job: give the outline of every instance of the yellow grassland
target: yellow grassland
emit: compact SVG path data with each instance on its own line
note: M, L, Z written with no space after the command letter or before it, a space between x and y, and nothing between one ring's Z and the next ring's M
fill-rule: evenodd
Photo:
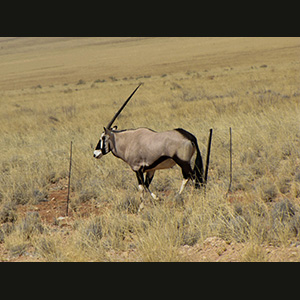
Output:
M232 260L299 260L300 196L300 38L283 38L200 38L190 37L126 38L113 37L109 38L0 38L0 245L0 260L89 261L165 261L210 260L210 256L190 255L195 246L204 251L207 238L216 237L225 241L227 246L236 243L238 251L233 252ZM160 198L159 203L152 203L148 197L144 211L136 213L140 202L135 175L126 164L109 154L98 161L93 159L93 150L103 129L126 98L140 82L144 83L115 123L120 129L140 127L149 127L157 131L181 127L193 133L198 139L200 150L205 158L209 128L214 128L208 186L205 194L188 185L180 200L176 195L181 183L181 173L178 167L156 173L151 188ZM67 178L70 140L74 143L71 206L73 214L60 229L60 222L47 223L36 214L18 215L18 206L38 213L37 204L48 197L52 189ZM226 197L229 180L229 126L233 133L233 175L232 192ZM272 251L266 250L271 245L285 250L294 245L294 255L271 257ZM90 208L89 217L78 213L80 207L88 204ZM222 247L216 251L221 259L227 252Z

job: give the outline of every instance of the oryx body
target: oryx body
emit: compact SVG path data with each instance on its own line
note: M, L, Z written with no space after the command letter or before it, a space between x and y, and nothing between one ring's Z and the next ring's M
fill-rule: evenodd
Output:
M182 168L183 180L179 193L181 193L189 179L195 180L195 187L198 188L203 182L203 165L200 151L198 145L197 140L194 135L183 129L179 128L163 132L156 132L147 128L141 128L117 131L115 128L111 129L111 125L137 89L136 89L126 101L108 125L104 130L94 152L94 158L100 158L111 151L113 155L121 159L127 163L136 174L138 181L140 190L147 189L153 198L157 197L149 191L149 186L156 170L170 168L177 164ZM192 158L195 152L197 154L194 167L193 169L191 164ZM144 173L146 173L146 177L144 180Z

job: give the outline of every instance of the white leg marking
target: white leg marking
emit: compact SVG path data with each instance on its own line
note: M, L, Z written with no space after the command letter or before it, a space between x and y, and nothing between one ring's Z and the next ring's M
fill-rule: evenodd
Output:
M139 186L138 184L138 188L140 192L140 197L142 201L144 200L144 196L145 190L144 186L140 184Z
M181 194L186 185L189 180L190 179L183 179L182 184L180 189L179 194Z
M158 198L155 194L151 192L151 194L150 192L151 196L154 200L158 200Z
M139 214L144 208L144 203L143 200L139 206L138 211Z

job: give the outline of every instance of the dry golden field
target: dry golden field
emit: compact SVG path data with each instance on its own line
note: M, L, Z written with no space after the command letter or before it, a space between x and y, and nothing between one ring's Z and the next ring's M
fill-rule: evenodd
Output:
M113 37L109 38L0 38L0 261L300 261L300 38L125 38ZM93 151L103 129L119 107L141 81L143 84L115 123L119 129L145 127L160 131L181 127L197 136L202 155L205 160L209 129L214 128L208 182L206 194L188 185L181 198L175 197L182 182L180 167L156 172L152 185L153 192L161 199L153 204L148 196L144 210L137 212L140 201L135 175L127 165L110 154L99 160L93 159ZM73 140L73 161L69 218L65 216L70 144ZM229 183L229 126L233 134L233 179L231 193L226 196Z

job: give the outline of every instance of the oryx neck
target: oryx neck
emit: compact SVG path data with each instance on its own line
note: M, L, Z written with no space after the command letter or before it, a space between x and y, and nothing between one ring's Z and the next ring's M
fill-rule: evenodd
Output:
M119 131L113 131L113 135L114 137L111 144L112 148L111 150L114 156L118 157L119 158L124 159L124 145L125 147L124 140L124 133L126 133L126 130L121 130Z

